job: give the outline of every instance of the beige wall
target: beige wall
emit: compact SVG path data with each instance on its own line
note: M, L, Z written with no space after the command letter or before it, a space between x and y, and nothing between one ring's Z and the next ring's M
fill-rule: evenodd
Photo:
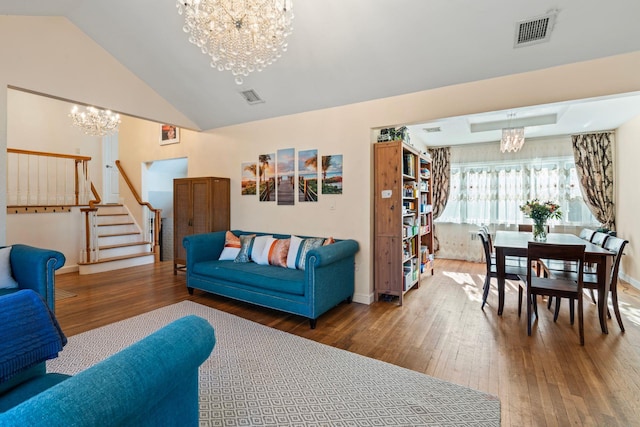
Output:
M640 51L630 54L400 96L277 118L213 130L203 134L185 133L181 144L159 147L156 137L132 134L123 126L120 158L128 171L141 168L142 163L162 158L189 157L189 176L219 175L230 176L232 185L232 228L353 238L360 243L361 250L357 257L356 301L367 302L371 299L372 275L371 254L372 128L432 120L447 117L640 90ZM3 87L10 84L99 105L145 117L179 124L180 115L148 88L65 20L53 18L24 18L0 17L0 52L3 58L13 58L0 68L0 108L6 109L6 92ZM318 204L287 207L258 202L255 198L240 195L240 163L256 159L259 154L292 147L296 150L318 148L320 154L344 154L344 195L322 197ZM6 111L0 111L0 154L6 145ZM87 75L94 71L103 77L98 87ZM0 211L0 242L4 237L6 219ZM129 172L136 181L140 172ZM637 173L632 170L630 179L636 180ZM5 187L4 178L0 178L0 189ZM4 203L4 192L0 192L0 203ZM335 210L330 210L331 200L335 201Z
M640 221L638 220L640 211L640 193L637 188L640 177L638 162L640 155L640 115L618 129L616 133L615 157L616 179L616 226L618 235L630 241L625 250L625 255L621 260L622 277L640 289Z
M6 164L7 131L7 87L13 86L58 97L127 113L142 117L147 117L195 128L194 124L184 116L66 19L58 17L30 17L0 16L0 57L2 61L0 68L0 164ZM6 191L0 191L0 243L6 243ZM0 189L6 189L6 173L0 175Z

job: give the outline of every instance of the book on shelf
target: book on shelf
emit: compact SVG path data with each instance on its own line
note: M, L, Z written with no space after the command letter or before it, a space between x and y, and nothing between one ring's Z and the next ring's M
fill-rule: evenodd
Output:
M415 155L411 153L404 153L403 160L403 173L406 175L415 176Z

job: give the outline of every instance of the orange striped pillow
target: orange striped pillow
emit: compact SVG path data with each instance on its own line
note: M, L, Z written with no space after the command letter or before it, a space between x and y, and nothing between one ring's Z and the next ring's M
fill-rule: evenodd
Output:
M218 260L235 260L235 259L239 252L241 247L240 238L228 230L225 235L225 244L222 252Z
M268 251L268 261L270 265L278 266L287 268L287 258L290 245L291 239L274 239L274 240L269 247L265 247L265 251Z

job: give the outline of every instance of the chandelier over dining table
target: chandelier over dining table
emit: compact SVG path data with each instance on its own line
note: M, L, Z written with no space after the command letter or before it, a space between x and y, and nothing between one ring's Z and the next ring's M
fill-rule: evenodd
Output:
M189 33L189 41L199 47L203 53L211 56L211 66L221 71L231 71L237 84L243 84L243 78L255 71L260 71L277 60L288 47L286 40L292 31L292 0L177 0L178 13L185 16L184 32Z

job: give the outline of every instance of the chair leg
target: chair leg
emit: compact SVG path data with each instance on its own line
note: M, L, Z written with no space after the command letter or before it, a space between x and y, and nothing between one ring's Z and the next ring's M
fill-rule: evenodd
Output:
M583 314L583 301L582 294L578 296L578 319L579 327L580 345L584 346L584 335ZM573 301L571 304L573 308Z
M611 290L613 308L616 316L617 321L622 332L626 332L622 322L620 310L619 309L617 291L617 286L614 286Z
M531 336L532 332L532 296L528 286L527 287L526 299L527 305L527 330L528 336Z
M589 288L590 294L593 304L597 304L596 298L595 297L594 290L590 288L590 290Z
M553 321L556 322L559 314L561 303L561 298L556 296L556 301L554 315Z
M574 300L572 299L569 300L570 304L570 324L573 325L574 323ZM581 311L579 314L580 317L581 313ZM579 300L581 301L580 297Z
M518 317L521 317L522 301L523 293L523 289L522 285L519 286L518 297L519 295L518 302Z
M551 296L546 297L548 298L547 308L550 309L552 304L553 297Z
M483 298L481 308L483 310L487 300L490 287L490 276L486 274L483 290Z

